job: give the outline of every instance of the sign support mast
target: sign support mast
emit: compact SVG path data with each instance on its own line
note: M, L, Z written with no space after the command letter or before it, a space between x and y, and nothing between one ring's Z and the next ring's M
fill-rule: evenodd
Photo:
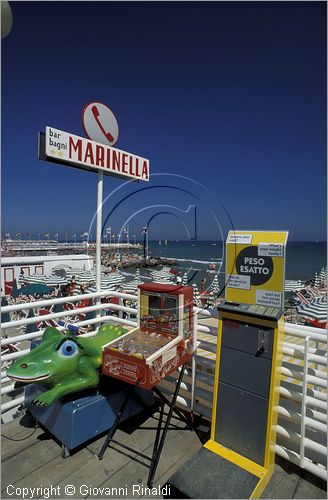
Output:
M98 172L97 191L97 208L96 231L96 291L98 294L101 290L101 243L102 221L102 215L103 193L103 173L100 169ZM99 296L96 301L97 305L101 303L101 299ZM100 316L100 310L98 310L96 316L98 319Z

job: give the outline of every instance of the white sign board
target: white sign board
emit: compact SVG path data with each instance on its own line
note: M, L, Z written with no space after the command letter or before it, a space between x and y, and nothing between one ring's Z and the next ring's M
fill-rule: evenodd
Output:
M282 307L282 293L278 292L269 291L263 290L256 290L256 304L258 305L262 305L276 307Z
M92 102L83 109L82 116L82 121L84 130L88 138L96 142L112 146L117 142L119 131L117 120L111 110L103 104L99 102Z
M250 277L248 276L233 275L229 275L228 280L228 287L246 290L250 290Z
M103 171L103 175L108 175L141 181L149 181L149 160L115 148L96 142L50 127L46 127L45 142L45 148L46 160L50 159L59 163L91 171Z
M282 257L284 257L284 245L279 243L259 243L258 246L258 255L261 256Z
M251 234L234 234L233 230L232 232L231 230L228 235L228 237L226 243L245 244L251 244L253 235Z

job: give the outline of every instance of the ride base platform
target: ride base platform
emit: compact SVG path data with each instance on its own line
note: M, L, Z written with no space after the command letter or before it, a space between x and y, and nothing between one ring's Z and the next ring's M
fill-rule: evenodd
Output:
M61 398L48 407L40 407L32 405L32 401L46 389L36 384L31 384L25 388L25 406L36 420L54 436L62 445L62 457L64 458L70 455L70 451L103 433L109 430L115 422L118 413L129 389L129 384L106 377L106 383L100 384L99 388L74 394ZM120 419L121 423L141 413L146 409L150 411L155 408L155 398L151 392L137 387L132 397L128 400Z

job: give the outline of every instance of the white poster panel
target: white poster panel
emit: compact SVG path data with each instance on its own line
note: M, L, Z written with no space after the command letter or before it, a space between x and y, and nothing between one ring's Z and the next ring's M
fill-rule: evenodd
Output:
M282 293L270 291L262 290L256 290L256 304L259 305L269 306L276 307L281 307L282 297Z
M228 288L234 288L248 290L250 289L250 278L249 276L235 275L229 275L228 280Z

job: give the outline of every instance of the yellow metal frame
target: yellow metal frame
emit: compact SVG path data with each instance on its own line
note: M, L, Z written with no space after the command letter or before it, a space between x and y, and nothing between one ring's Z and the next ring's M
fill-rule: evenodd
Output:
M241 315L225 312L220 314L219 319L218 337L214 385L211 433L210 439L204 446L204 447L228 460L241 468L258 477L259 481L251 494L250 498L259 498L267 485L273 473L274 467L274 447L276 440L276 427L278 415L279 390L280 380L279 369L281 365L282 355L282 339L284 323L283 317L277 322L268 320L264 320L245 315ZM263 466L223 446L219 443L215 441L215 435L217 408L219 385L219 373L222 337L222 322L223 318L231 319L274 328L274 338L270 385L267 427L265 447L264 464Z

